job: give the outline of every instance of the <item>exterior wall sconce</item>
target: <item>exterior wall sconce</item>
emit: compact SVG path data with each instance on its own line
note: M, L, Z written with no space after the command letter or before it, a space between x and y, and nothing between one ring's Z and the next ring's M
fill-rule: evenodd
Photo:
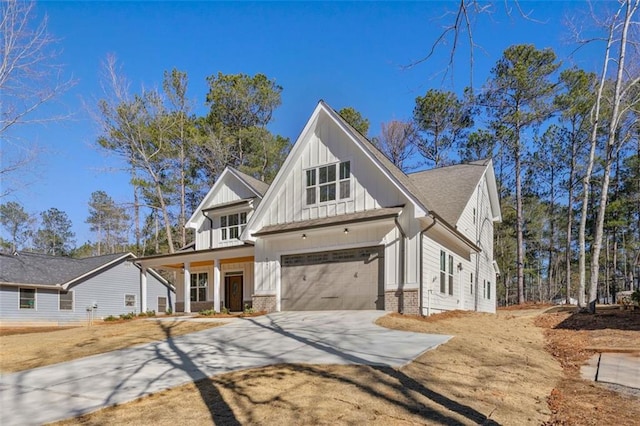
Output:
M344 232L345 235L349 233L349 229L347 227L346 229L345 227Z
M307 238L306 234L302 234L301 238L304 240Z

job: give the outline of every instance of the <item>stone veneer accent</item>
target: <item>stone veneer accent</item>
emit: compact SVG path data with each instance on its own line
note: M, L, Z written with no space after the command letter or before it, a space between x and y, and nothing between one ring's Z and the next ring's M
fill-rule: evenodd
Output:
M415 315L419 314L420 307L419 298L419 293L418 289L408 289L404 291L398 290L385 291L385 310L387 311L398 312Z
M265 311L269 313L276 311L276 306L277 302L276 295L253 295L253 309L258 312Z

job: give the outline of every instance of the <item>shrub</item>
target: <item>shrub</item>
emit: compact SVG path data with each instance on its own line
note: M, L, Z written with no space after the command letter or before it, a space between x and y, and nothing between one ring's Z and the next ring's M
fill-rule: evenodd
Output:
M108 322L117 320L118 318L112 315L110 315L106 317L102 320L104 321L108 321Z
M120 314L120 319L126 320L130 320L136 317L136 314L133 312L129 312L131 313L124 314Z
M244 307L244 313L247 314L253 314L255 312L253 308L248 305L250 304L245 304Z
M165 312L166 315L172 315L173 313L173 312L171 308L167 308Z
M221 313L227 315L229 315L230 312L228 308L224 307L221 309Z
M631 295L631 299L637 304L640 305L640 289L636 289Z
M199 311L199 315L205 316L209 316L217 314L217 313L215 310L211 309L206 309L208 310L203 310Z

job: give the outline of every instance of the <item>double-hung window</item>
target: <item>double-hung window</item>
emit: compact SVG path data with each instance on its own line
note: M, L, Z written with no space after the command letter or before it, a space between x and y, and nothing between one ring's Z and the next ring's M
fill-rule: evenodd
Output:
M453 256L451 255L447 256L447 253L441 249L440 256L440 293L448 293L449 295L453 295Z
M59 296L59 310L73 310L73 291L60 291Z
M36 301L36 289L26 288L19 288L19 309L35 309Z
M305 171L305 201L306 205L312 205L318 203L333 201L337 199L346 199L351 197L351 184L350 161L331 164L311 169Z
M191 301L195 302L199 302L206 301L207 294L208 278L208 272L201 272L199 273L192 273L190 278L191 280L190 293L190 297Z
M247 212L242 212L240 213L233 214L222 216L220 218L221 240L226 240L237 239L245 228L247 220Z
M134 294L125 294L124 299L125 308L135 308L136 306L136 295Z

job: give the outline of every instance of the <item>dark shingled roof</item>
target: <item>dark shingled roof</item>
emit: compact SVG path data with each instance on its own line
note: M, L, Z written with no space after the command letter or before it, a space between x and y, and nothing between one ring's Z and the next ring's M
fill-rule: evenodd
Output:
M331 114L333 114L334 118L345 126L359 141L380 163L385 170L389 173L411 194L428 210L432 209L430 203L422 196L422 192L415 186L411 179L394 164L387 157L384 153L356 129L352 126L336 111L323 101L320 101Z
M289 223L266 226L253 234L257 236L304 230L339 225L346 225L361 222L376 220L386 218L397 217L404 207L392 207L390 208L383 208L335 216L321 218Z
M429 201L429 205L435 206L433 211L451 225L455 226L478 183L490 160L486 159L469 163L437 168L407 175L421 192L421 196Z
M320 101L333 116L337 120L343 124L397 181L407 189L427 210L432 211L452 226L455 226L482 175L486 169L490 159L481 160L469 163L433 169L407 175L388 159L383 152L342 118L339 114L323 101Z
M266 183L240 171L234 168L229 166L229 169L248 185L250 187L261 196L262 196L263 198L269 187L270 186Z
M127 253L121 253L78 259L25 252L20 252L15 255L9 254L0 254L0 282L26 284L49 285L53 286L64 284L108 264L118 259L131 254Z

